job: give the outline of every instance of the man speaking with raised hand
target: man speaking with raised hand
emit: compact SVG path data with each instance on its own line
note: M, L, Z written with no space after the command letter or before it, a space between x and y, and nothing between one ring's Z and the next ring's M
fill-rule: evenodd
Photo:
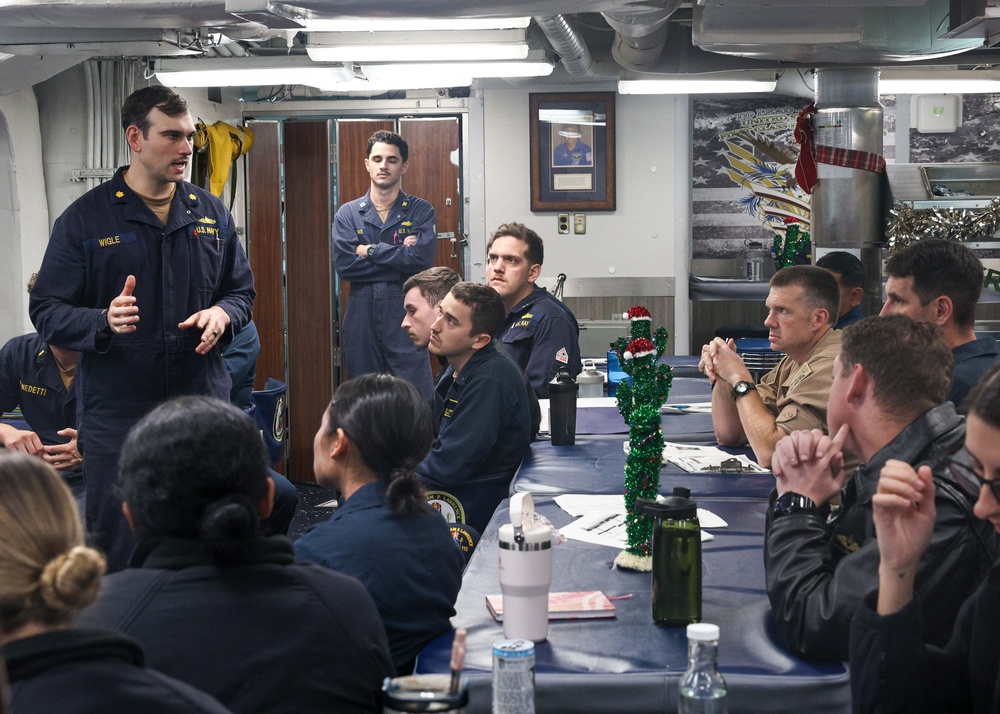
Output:
M110 571L126 567L134 543L115 492L119 451L129 428L160 402L180 394L204 394L228 400L231 384L221 353L234 331L250 320L254 292L252 275L232 217L220 199L183 180L193 149L194 123L184 99L165 87L151 86L134 91L122 105L122 124L131 154L131 165L119 168L113 178L79 198L56 221L30 300L30 316L41 338L80 354L78 369L78 446L83 455L86 487L86 524L97 545L106 552Z

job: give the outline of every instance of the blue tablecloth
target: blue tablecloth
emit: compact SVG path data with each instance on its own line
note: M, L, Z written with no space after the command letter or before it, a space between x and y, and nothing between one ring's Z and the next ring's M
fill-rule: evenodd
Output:
M555 495L569 493L592 494L611 494L623 492L625 456L623 445L627 438L623 436L577 436L575 446L554 446L549 442L535 442L511 483L511 493L526 491L536 494ZM767 499L774 485L774 477L770 474L758 474L688 473L668 462L660 473L661 493L669 494L676 485L690 488L695 499L705 496ZM747 448L724 448L728 453L753 455ZM680 415L681 419L696 415ZM715 445L704 441L704 445Z
M601 590L616 600L616 619L550 622L549 639L536 645L536 711L546 714L676 712L678 681L686 665L686 640L683 628L658 627L651 620L651 575L612 569L616 549L571 540L554 549L552 591ZM714 530L715 539L703 545L703 621L720 625L719 665L729 688L729 711L734 713L773 712L849 712L849 677L844 665L810 665L788 654L778 640L765 591L762 555L765 501L702 499L699 504L726 519L730 528ZM508 518L509 501L502 502L467 567L452 624L468 629L465 675L470 686L470 714L490 711L492 643L503 638L502 625L491 618L485 605L485 595L499 593L497 531ZM417 672L448 672L452 635L447 633L429 644L418 658ZM573 519L546 497L536 497L536 509L560 528Z
M595 406L598 400L586 399L577 399L576 435L588 435L627 434L628 428L616 406ZM661 414L661 424L667 441L709 441L714 439L711 415L706 413L689 413L685 414ZM692 403L707 403L711 401L711 388L706 378L675 378L667 400L667 405L674 405ZM543 400L543 409L547 408L547 400ZM603 403L608 404L609 400L605 399Z

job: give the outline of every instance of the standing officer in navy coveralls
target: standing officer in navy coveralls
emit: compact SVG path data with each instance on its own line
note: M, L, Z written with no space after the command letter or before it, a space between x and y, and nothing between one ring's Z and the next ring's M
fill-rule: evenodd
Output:
M548 385L560 368L565 367L575 377L581 370L578 324L574 315L566 306L543 288L536 286L544 256L543 240L534 231L519 223L502 224L493 235L487 247L486 283L500 294L507 312L503 327L495 336L499 345L523 370L539 398L548 398Z
M12 425L0 423L0 442L5 448L38 456L59 471L76 498L83 495L82 457L77 448L75 375L78 355L74 352L47 345L37 334L31 333L12 338L0 350L0 412L9 411L19 405L29 430L19 429Z
M333 229L334 262L339 278L351 282L349 302L343 325L343 342L348 376L352 378L369 372L389 373L412 382L429 400L433 394L433 382L428 358L399 328L404 316L402 284L410 276L432 266L436 251L436 213L428 201L405 194L399 186L408 166L408 145L398 134L378 130L368 140L365 164L371 178L371 188L365 196L342 205L336 214Z
M231 216L221 200L183 180L191 156L195 126L184 100L166 87L149 86L132 93L122 106L122 123L132 156L132 165L120 168L112 179L76 200L57 220L30 300L30 318L43 339L80 353L78 382L78 428L87 489L86 522L97 544L107 553L110 572L126 566L134 542L114 492L119 451L129 428L157 404L178 394L205 394L228 400L231 384L221 353L235 330L249 321L254 295L252 274Z

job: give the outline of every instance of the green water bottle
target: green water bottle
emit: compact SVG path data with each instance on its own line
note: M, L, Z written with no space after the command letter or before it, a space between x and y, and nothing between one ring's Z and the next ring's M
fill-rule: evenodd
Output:
M681 626L700 622L702 613L702 559L700 526L697 516L697 505L690 497L690 489L675 486L673 495L659 502L636 498L636 509L654 518L652 537L652 616L656 625Z

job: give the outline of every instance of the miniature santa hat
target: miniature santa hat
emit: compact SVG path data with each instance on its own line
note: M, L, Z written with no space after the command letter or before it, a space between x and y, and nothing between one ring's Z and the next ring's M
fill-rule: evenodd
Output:
M623 318L633 321L638 321L642 320L647 321L651 321L651 314L648 309L643 306L634 306L627 311L627 312L623 314Z
M656 353L656 349L653 343L647 338L642 337L633 340L628 346L626 351L622 354L625 360L630 360L634 358L639 359L649 356L654 356Z

